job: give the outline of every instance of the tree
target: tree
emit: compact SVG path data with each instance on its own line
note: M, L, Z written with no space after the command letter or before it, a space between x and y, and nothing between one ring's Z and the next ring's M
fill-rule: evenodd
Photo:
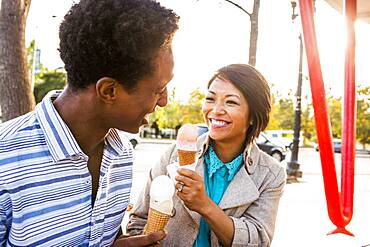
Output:
M275 93L271 93L271 107L270 120L268 125L266 129L273 130L279 129L279 119L277 118L276 117L277 114L276 113L278 105L277 106L278 97L279 99L278 91L275 95ZM274 88L274 85L271 85L271 90L275 89Z
M174 88L170 95L168 100L168 104L165 107L159 108L150 116L150 122L152 122L156 120L158 121L158 126L161 128L175 128L175 126L179 124L180 121L182 121L182 115L181 104L177 101L175 100L176 88Z
M34 67L36 47L36 43L35 40L32 40L27 48L27 53L28 71L29 75L31 75L31 82L32 80L32 79Z
M41 73L37 74L34 90L34 94L36 102L37 103L39 103L49 91L59 89L63 89L66 84L66 73L55 70L50 71L46 69L42 69Z
M171 103L170 101L166 107L157 109L155 113L151 115L151 120L153 121L157 119L158 120L158 124L160 128L175 128L180 122L182 118L182 114L181 107L180 103L176 101L172 101Z
M362 144L364 149L366 144L370 144L370 86L362 88L359 88L357 95L358 95L357 106L356 133L357 139Z
M279 100L279 105L277 113L278 115L279 113L280 123L279 125L280 129L293 129L294 127L294 104L292 99L288 98L289 99L283 99Z
M281 96L278 91L274 91L275 87L272 85L272 100L271 102L272 108L270 116L270 120L267 129L270 130L283 130L292 129L294 125L294 108L292 92L289 92L289 97L285 98ZM304 109L302 110L301 121L301 131L303 135L303 139L304 145L310 145L310 142L315 141L316 139L315 125L313 115L313 108L312 104L309 100L309 96L305 94L304 98L305 100L304 104Z
M170 95L168 104L165 107L157 109L150 117L150 121L158 120L158 124L160 128L176 128L176 126L181 125L187 123L192 123L194 124L203 122L202 110L202 102L205 96L199 89L195 89L195 90L191 92L191 96L186 104L183 104L175 100L175 88L171 95Z
M199 123L203 123L204 121L202 111L202 103L205 96L198 88L192 91L188 102L183 108L184 115L182 121L184 123L192 123L194 124Z
M330 118L332 134L333 138L341 138L342 122L342 108L341 97L337 98L336 98L332 96L328 96L327 100L328 104L328 110Z
M0 103L2 114L2 120L5 121L13 118L33 110L35 105L35 101L33 96L27 64L27 53L25 45L25 32L26 20L31 2L31 0L5 0L1 1L0 18Z
M270 120L267 129L281 129L285 130L289 129L293 129L294 123L294 107L293 100L290 98L280 98L280 99L273 95L272 100L272 108L270 116Z
M314 141L312 140L317 140L316 136L316 132L314 120L313 121L314 117L312 102L308 102L308 95L305 96L306 104L305 108L302 112L301 119L301 129L303 133L304 140L303 140L305 145L311 144L309 142Z
M257 40L258 42L258 19L260 4L260 0L254 0L253 5L253 12L249 12L240 5L230 0L224 0L232 4L241 10L249 16L250 20L250 33L249 54L249 59L248 63L253 66L257 65L256 64Z

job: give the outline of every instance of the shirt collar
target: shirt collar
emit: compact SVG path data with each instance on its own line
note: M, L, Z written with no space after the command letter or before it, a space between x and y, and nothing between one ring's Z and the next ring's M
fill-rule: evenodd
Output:
M111 149L110 150L115 156L118 155L122 155L124 152L125 148L122 141L121 142L121 138L118 133L116 129L111 128L108 133L106 137L106 140L109 145L109 146Z
M46 141L50 151L52 157L55 162L77 155L81 155L87 158L79 146L77 142L66 123L63 120L55 108L52 102L61 94L62 90L55 90L48 93L40 103L36 106L35 111L42 130L44 132ZM111 129L108 133L106 139L112 148L113 152L120 154L123 152L122 143L115 130Z
M249 174L253 174L257 166L256 164L258 163L259 157L259 149L256 144L254 140L253 142L246 146L245 150L243 152L243 160L245 164L247 171ZM198 156L204 156L205 152L207 151L211 141L211 139L208 134L207 132L199 137L197 142Z
M225 167L227 168L228 176L228 181L231 181L235 175L239 170L240 167L243 163L243 153L242 153L235 158L235 159L230 162L226 163L224 163L219 159L217 155L213 149L212 145L210 145L208 150L205 156L205 160L207 164L208 175L211 179L214 173L218 172L220 168Z

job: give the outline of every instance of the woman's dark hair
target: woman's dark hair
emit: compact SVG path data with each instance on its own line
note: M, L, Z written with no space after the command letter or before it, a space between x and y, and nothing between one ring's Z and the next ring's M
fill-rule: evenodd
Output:
M174 32L178 29L178 17L172 10L164 8L158 3L152 0L82 0L75 4L65 16L59 30L60 46L59 50L61 58L64 62L68 77L68 84L75 89L82 89L106 76L116 79L127 89L133 89L139 80L154 73L154 60L160 49L169 49Z
M250 143L252 141L267 127L269 120L269 116L271 109L271 98L269 85L260 72L250 65L242 64L231 64L218 70L208 83L208 89L213 81L217 78L230 82L242 93L249 106L249 122L252 123L247 130L246 143Z

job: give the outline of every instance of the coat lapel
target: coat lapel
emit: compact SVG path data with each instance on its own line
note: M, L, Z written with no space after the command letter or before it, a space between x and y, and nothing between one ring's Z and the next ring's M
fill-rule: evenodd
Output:
M249 204L254 201L259 197L259 192L247 171L246 170L244 165L235 176L229 185L224 194L219 204L222 209L226 209L241 206L247 204Z

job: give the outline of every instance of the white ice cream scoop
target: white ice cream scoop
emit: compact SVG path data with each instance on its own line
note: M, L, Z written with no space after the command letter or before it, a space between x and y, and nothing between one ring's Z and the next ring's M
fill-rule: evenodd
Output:
M174 184L171 179L167 176L166 175L162 175L153 179L150 190L150 207L156 210L166 214L172 214L173 204L172 198L175 192L175 189Z

